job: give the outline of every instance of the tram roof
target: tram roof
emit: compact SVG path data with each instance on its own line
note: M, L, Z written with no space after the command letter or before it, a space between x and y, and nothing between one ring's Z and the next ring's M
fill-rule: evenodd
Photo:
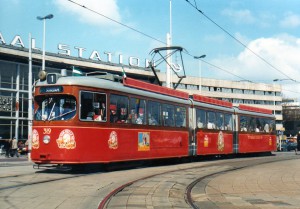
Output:
M265 117L274 118L276 117L272 114L272 110L268 110L268 109L254 107L254 108L250 106L240 104L238 107L234 107L236 113L240 114L249 115Z
M272 110L268 109L255 107L241 104L240 103L239 108L240 110L244 110L253 112L257 112L267 114L272 114Z
M191 104L187 93L181 91L170 89L152 84L144 82L129 78L128 77L124 83L114 81L107 79L97 77L89 76L64 76L59 78L55 84L48 84L49 86L66 85L75 85L95 88L104 89L122 92L122 93L126 93L158 99L173 102L185 104ZM48 83L45 81L39 81L36 86L43 86Z

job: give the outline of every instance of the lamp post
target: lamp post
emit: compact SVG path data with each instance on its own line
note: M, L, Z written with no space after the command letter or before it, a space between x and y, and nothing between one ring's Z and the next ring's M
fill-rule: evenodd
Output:
M39 20L43 20L43 45L42 60L42 71L45 71L45 35L46 31L45 33L46 27L46 19L51 19L55 16L53 14L49 14L43 17L37 16L38 21Z
M276 111L275 109L276 105L276 99L275 101L276 97L275 84L275 82L280 81L291 80L289 81L298 82L296 80L292 79L275 79L273 80L274 84L274 117L276 114L275 115Z
M194 56L194 59L198 59L199 67L199 80L200 78L199 83L199 89L201 95L202 87L202 81L201 83L202 79L202 65L201 67L202 61L200 60L206 57L205 53L204 55L198 56Z
M274 84L274 108L275 124L275 129L277 132L276 125L276 95L275 86L275 82L280 81L290 80L291 81L297 82L296 80L292 79L275 79L273 80ZM279 150L281 151L282 144L281 143L281 139L279 135ZM283 135L282 133L281 136Z

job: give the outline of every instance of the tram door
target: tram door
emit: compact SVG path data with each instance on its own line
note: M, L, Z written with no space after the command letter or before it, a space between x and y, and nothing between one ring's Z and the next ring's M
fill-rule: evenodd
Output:
M233 123L234 130L233 128L233 153L236 154L239 152L239 130L240 132L239 128L240 124L239 123L239 117L236 113L235 111L235 114L233 116L234 120L233 121L234 125Z
M189 141L189 156L196 156L197 154L197 147L196 130L196 120L195 122L196 114L196 109L194 108L189 108Z

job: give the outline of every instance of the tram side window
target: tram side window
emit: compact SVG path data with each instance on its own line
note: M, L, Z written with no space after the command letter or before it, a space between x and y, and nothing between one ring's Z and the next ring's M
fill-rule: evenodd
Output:
M161 125L161 119L160 114L161 116L160 112L161 106L159 102L149 101L148 100L147 106L148 104L148 109L147 107L148 113L148 123L149 125L153 125L158 126L156 125Z
M276 130L275 125L275 120L271 119L269 119L270 133L275 133Z
M128 106L129 100L127 96L118 95L114 94L111 94L110 97L110 122L113 123L128 123Z
M215 112L209 111L207 113L207 128L210 129L216 129L216 116Z
M169 127L173 127L175 126L174 115L174 106L172 105L167 104L163 104L162 107L163 124L165 126Z
M240 122L239 120L240 127L240 131L244 132L248 131L248 127L247 129L248 125L248 121L246 116L240 116Z
M224 114L219 112L216 112L216 129L221 130L225 130L224 119Z
M175 126L178 127L186 127L186 108L182 107L176 107L175 116Z
M266 133L272 133L275 129L275 121L271 119L267 118L263 118L262 121L262 125L263 129L262 131Z
M264 118L260 121L262 121L262 130L263 132L268 133L270 132L270 123L269 119L265 118Z
M201 109L197 109L196 111L197 125L196 123L197 127L198 128L205 128L206 126L206 111L205 111Z
M263 119L261 118L256 118L256 125L255 132L263 132Z
M88 92L82 91L80 96L81 96L80 102L81 100L80 119L82 120L104 122L106 121L106 94L93 92Z
M146 100L141 99L137 98L131 98L130 101L130 113L128 118L128 122L134 124L146 124L145 112L146 108Z
M233 123L232 116L231 114L230 114L224 114L225 118L225 130L232 131L233 129L233 124L232 121Z
M249 127L248 131L253 132L260 132L258 131L259 129L257 127L256 118L250 117L249 118Z

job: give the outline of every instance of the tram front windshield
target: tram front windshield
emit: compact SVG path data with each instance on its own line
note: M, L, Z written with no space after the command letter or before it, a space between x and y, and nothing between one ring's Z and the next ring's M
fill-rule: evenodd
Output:
M50 96L46 95L48 96L39 96L35 98L35 100L38 106L39 107L35 110L34 119L38 121L48 121L65 120L69 120L75 116L76 112L76 101L75 97L68 95L54 95Z

